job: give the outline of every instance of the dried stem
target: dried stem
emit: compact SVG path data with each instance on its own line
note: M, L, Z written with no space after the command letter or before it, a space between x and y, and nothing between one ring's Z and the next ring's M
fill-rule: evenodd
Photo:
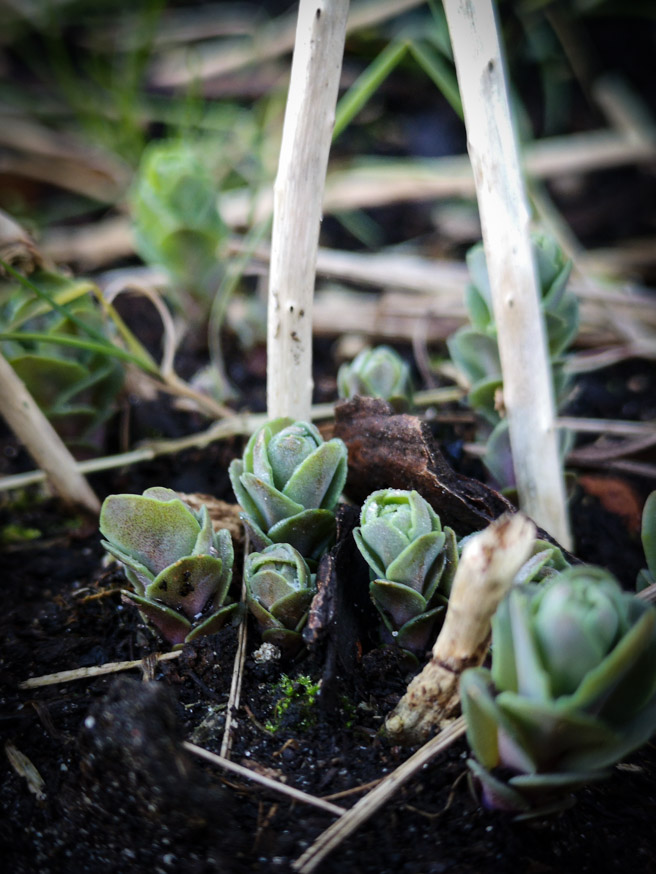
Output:
M534 524L522 514L502 516L466 544L455 577L444 624L433 649L432 659L410 684L406 693L386 721L385 730L394 741L406 743L422 742L435 728L442 728L454 718L460 706L458 686L461 673L466 668L479 665L487 652L491 619L499 603L509 588L516 573L529 556L536 533Z
M182 651L174 651L172 652L151 654L142 659L118 662L112 662L96 666L84 667L31 678L26 680L19 684L19 688L28 689L85 679L136 668L143 668L147 660L164 661L179 658Z
M292 866L300 874L309 874L320 864L322 860L367 820L372 816L387 802L397 795L399 787L415 775L433 758L444 750L465 733L465 720L461 717L453 722L447 729L424 745L405 762L385 778L336 822L320 835L317 839Z
M464 4L458 0L445 0L444 4L454 54L467 131L468 149L474 174L499 343L504 389L504 401L508 416L511 446L521 508L568 549L572 542L568 524L563 473L558 450L552 382L529 229L529 211L520 165L517 141L511 118L504 64L492 0Z
M345 809L322 799L286 785L248 768L235 763L228 759L189 742L183 742L184 749L230 772L264 786L276 792L301 802L311 805L331 814L339 816L345 814Z
M312 391L312 306L323 195L341 68L349 1L342 0L301 0L277 176L275 185L268 314L268 360L267 409L270 418L285 416L306 420L310 414Z

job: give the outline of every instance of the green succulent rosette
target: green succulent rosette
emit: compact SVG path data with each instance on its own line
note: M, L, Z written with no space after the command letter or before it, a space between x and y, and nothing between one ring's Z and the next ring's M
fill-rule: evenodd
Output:
M344 442L336 438L325 442L317 428L310 423L294 421L290 418L279 418L264 425L249 438L242 458L231 462L229 473L235 495L243 510L241 517L256 550L261 550L274 543L287 543L296 548L307 561L314 562L334 543L336 527L334 510L345 484L347 468L347 451Z
M245 563L245 579L248 608L255 617L260 627L264 641L278 646L287 655L296 654L303 646L302 631L307 619L311 601L316 592L313 575L302 555L290 545L276 543L259 552L249 554Z
M426 649L437 620L444 612L457 564L457 546L454 532L448 527L442 528L440 519L428 502L415 491L384 489L369 494L362 508L359 527L353 531L358 548L371 568L370 595L382 618L385 639L413 653L421 653Z
M476 668L463 672L460 688L469 742L474 756L468 764L482 788L483 801L490 807L511 810L526 818L570 805L572 789L607 775L609 767L648 740L656 730L656 608L623 591L610 574L598 568L576 565L538 585L533 584L515 587L501 604L492 622L492 669Z
M473 246L466 256L471 281L464 296L471 324L458 329L447 341L450 358L469 383L468 402L487 422L485 464L502 488L513 488L515 483L507 421L501 404L503 384L496 323L494 319L491 292L483 244ZM564 353L579 332L578 298L566 288L572 265L552 238L536 233L531 240L540 291L540 307L544 321L556 404L561 404L570 385L564 366ZM561 452L564 456L569 446L568 437L561 440Z
M102 541L104 548L122 564L134 590L122 592L125 601L138 607L145 619L172 645L179 646L200 636L215 633L228 621L238 621L241 616L239 603L226 603L233 567L233 548L231 536L224 528L215 533L206 506L196 513L170 489L156 487L148 489L141 495L128 494L110 495L103 503L100 518L100 531L106 539Z
M356 396L376 397L388 401L397 412L404 412L413 405L413 393L409 366L391 346L383 345L377 347L364 349L349 363L344 363L338 371L337 382L339 397L347 399Z

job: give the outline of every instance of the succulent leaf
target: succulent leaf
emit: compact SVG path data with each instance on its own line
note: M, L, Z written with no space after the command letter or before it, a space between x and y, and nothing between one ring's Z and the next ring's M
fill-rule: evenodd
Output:
M110 495L103 503L100 518L100 530L107 540L148 568L155 575L180 557L192 553L199 531L199 525L189 508L177 498L163 501L143 495Z

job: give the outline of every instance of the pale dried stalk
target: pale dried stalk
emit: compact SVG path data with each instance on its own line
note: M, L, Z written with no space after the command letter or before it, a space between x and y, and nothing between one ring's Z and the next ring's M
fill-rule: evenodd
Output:
M464 718L460 717L440 734L429 741L401 765L386 777L373 789L319 836L315 842L291 866L300 874L309 874L316 869L323 859L390 800L397 795L399 788L416 774L431 760L446 749L466 732Z
M149 660L157 662L179 658L182 652L180 650L171 652L150 654L142 659L118 662L111 662L101 665L85 667L30 678L20 683L18 688L29 689L69 682L137 668L143 668Z
M57 494L67 503L80 506L95 514L100 512L100 503L84 476L79 472L74 459L59 436L27 390L24 384L4 357L0 353L0 412L29 453L44 471Z
M155 84L161 87L175 87L232 73L246 66L273 59L291 50L294 44L294 23L290 16L281 16L256 34L253 40L247 43L243 40L228 43L224 41L211 43L204 49L199 47L197 60L193 65L189 65L188 46L181 52L172 52L154 69L153 78ZM365 0L353 4L346 31L351 32L378 24L422 4L425 0Z
M528 557L536 535L535 525L521 513L501 517L466 543L456 572L443 627L433 648L432 659L410 684L406 693L386 721L385 730L394 741L409 743L422 742L435 728L442 728L456 716L460 703L458 686L462 671L483 662L488 647L491 619L498 605L510 587L514 576Z
M182 743L186 750L230 772L264 786L276 792L284 795L296 801L311 805L331 814L339 816L345 813L345 809L341 807L270 778L247 767L239 765L224 757L186 741Z
M301 0L277 176L275 184L268 313L267 349L268 353L267 410L270 418L285 416L306 420L310 414L312 391L312 306L323 195L343 53L349 0Z
M220 755L227 760L229 757L232 746L234 729L236 725L236 719L235 714L239 706L240 700L246 654L247 636L247 619L245 616L239 626L237 648L233 665L233 671L227 707L225 724L220 751ZM245 533L244 556L242 570L242 584L240 598L241 604L246 604L247 600L246 577L245 570L246 562L250 549L249 534Z
M571 549L572 540L568 522L563 473L558 450L552 382L529 229L529 211L520 165L517 141L511 118L503 59L492 0L464 3L459 0L445 0L444 4L454 55L468 137L468 149L474 173L497 330L509 429L520 507L564 546Z

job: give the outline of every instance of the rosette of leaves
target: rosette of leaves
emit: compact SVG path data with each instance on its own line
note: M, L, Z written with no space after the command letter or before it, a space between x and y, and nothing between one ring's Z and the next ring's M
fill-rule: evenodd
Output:
M219 279L217 250L226 238L226 228L218 212L216 185L209 170L195 149L181 141L163 141L150 145L144 152L132 196L135 243L138 252L147 263L158 265L166 269L178 290L183 288L202 300L215 291Z
M397 412L404 412L412 406L413 396L409 366L392 347L383 345L372 348L365 348L349 363L341 364L337 377L338 397L348 399L357 395L381 398L389 402Z
M492 297L484 251L482 242L473 247L467 254L467 263L471 280L466 290L465 301L471 325L460 328L447 340L450 358L469 383L468 402L488 423L487 446L484 461L497 481L505 488L514 485L514 478L507 424L503 411L503 385L498 343L498 335L492 307ZM566 288L572 264L550 237L536 234L532 239L537 275L541 298L540 306L544 319L556 404L562 403L568 386L568 379L564 369L564 353L577 335L579 322L577 297Z
M256 550L262 550L273 543L289 543L307 560L315 563L334 540L336 527L334 510L345 483L347 467L347 449L342 440L336 438L325 442L317 428L310 423L294 421L290 418L279 418L263 425L249 439L242 458L231 462L229 473L235 495L244 512L240 515Z
M275 543L260 552L250 553L246 559L244 570L248 608L255 617L261 629L263 641L276 645L287 654L295 654L303 646L302 630L306 622L311 601L315 594L314 579L308 566L302 555L287 543Z
M13 292L2 307L2 326L4 335L13 338L3 343L3 353L38 405L67 444L73 448L91 449L101 427L116 410L116 401L124 380L124 368L118 360L102 352L97 343L85 343L88 339L83 327L106 336L111 329L88 296L88 283L74 283L53 274L44 274L39 279L40 288L55 297L67 300L65 313L51 309L40 300L25 294L23 287Z
M197 513L168 488L154 487L146 490L143 495L129 494L110 495L103 503L100 518L100 531L106 539L102 541L104 548L122 564L134 591L123 591L123 600L139 608L143 617L172 645L177 646L201 636L215 633L229 621L238 621L241 616L239 603L226 603L233 569L233 544L228 530L214 531L207 508L203 505Z
M656 491L652 491L648 497L643 508L641 531L641 538L647 566L639 572L637 580L637 589L641 590L656 583Z
M623 591L608 571L577 565L540 584L514 587L499 607L492 623L492 669L476 668L463 672L460 688L469 742L475 757L468 764L482 787L483 801L490 807L512 810L525 817L569 806L573 788L608 775L608 768L649 739L656 729L656 608Z
M448 527L442 528L439 516L418 492L385 488L369 495L362 508L359 526L353 531L358 548L370 567L370 595L382 618L385 639L394 642L412 653L420 653L425 650L437 620L444 612L457 564L457 549L455 533Z

